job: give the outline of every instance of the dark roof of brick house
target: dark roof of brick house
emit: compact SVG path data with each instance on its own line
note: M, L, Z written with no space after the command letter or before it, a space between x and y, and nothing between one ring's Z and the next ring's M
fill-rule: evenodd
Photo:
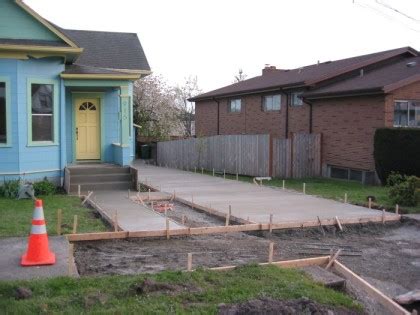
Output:
M410 47L405 47L396 49L380 52L349 58L334 61L330 61L289 70L277 69L268 69L263 75L252 78L215 90L199 95L190 99L192 101L211 99L215 97L224 97L272 90L282 88L305 86L310 86L346 73L401 55L417 56L418 52Z
M353 77L345 79L341 81L304 93L304 98L309 98L324 97L329 95L350 94L369 92L383 92L386 87L390 85L420 74L420 57L412 57L403 59L397 62L393 63L374 69L368 71L364 71Z

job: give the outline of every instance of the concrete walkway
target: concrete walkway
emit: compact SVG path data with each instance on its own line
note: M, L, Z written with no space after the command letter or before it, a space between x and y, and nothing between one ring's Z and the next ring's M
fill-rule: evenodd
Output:
M348 219L361 218L381 215L381 211L339 202L314 196L307 195L294 191L262 186L257 186L253 184L195 173L143 164L137 160L133 166L139 169L139 181L153 186L164 192L171 193L176 192L176 196L190 202L193 197L194 203L217 210L223 213L228 213L229 205L232 205L232 215L240 218L258 223L267 223L271 214L273 214L273 223L291 221L305 222L319 219L331 219L337 216L341 219Z
M129 199L127 190L115 190L111 191L100 191L94 192L92 199L105 213L108 217L112 219L117 211L118 226L125 231L156 230L162 230L166 229L166 218L163 216L142 205L136 203ZM176 229L183 228L182 226L171 220L169 224L170 229Z
M69 244L65 236L49 236L49 249L56 254L56 262L54 265L44 266L24 267L20 266L21 256L26 252L28 244L28 237L0 238L0 280L24 280L50 278L69 275ZM72 258L70 271L72 276L78 276L77 269Z

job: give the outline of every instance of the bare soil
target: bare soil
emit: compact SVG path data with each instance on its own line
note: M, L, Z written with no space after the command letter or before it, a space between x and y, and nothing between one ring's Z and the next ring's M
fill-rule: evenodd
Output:
M348 315L359 314L361 313L343 308L325 306L304 298L292 300L278 300L267 298L262 298L260 299L256 299L236 304L219 305L219 315L237 315L241 314L254 315L260 314L273 315L281 314L283 315L306 314L333 315Z

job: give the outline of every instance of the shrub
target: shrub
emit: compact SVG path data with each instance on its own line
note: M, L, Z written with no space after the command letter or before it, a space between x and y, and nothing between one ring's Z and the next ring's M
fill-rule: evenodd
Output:
M410 176L400 175L401 178L397 177L397 174L393 174L388 177L388 182L392 181L393 185L389 189L389 196L392 202L396 204L407 206L415 206L417 203L417 194L416 196L417 185L419 185L420 179L414 176ZM399 181L399 179L403 179Z
M34 183L33 186L35 193L36 196L41 195L53 195L56 191L56 186L52 183L46 178L45 177L42 181Z
M17 198L20 186L20 180L11 180L7 181L4 181L3 185L1 186L0 187L0 196L8 198Z
M412 175L420 177L420 128L381 128L376 130L374 138L374 156L376 169L378 176L383 184L387 182L388 177L392 171L402 173L400 174Z
M391 172L387 179L387 185L391 187L396 185L400 184L406 180L406 176L403 175L397 172L393 172L395 171Z

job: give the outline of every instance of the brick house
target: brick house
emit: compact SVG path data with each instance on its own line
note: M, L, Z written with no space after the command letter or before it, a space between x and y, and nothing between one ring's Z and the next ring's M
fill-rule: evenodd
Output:
M322 133L322 176L359 180L366 183L375 181L375 168L373 156L373 141L375 130L381 127L420 127L420 61L419 52L409 47L391 50L334 61L329 61L290 70L267 66L262 70L262 75L199 95L191 99L196 105L196 135L203 136L233 134L269 134L281 138L290 137L293 132Z

